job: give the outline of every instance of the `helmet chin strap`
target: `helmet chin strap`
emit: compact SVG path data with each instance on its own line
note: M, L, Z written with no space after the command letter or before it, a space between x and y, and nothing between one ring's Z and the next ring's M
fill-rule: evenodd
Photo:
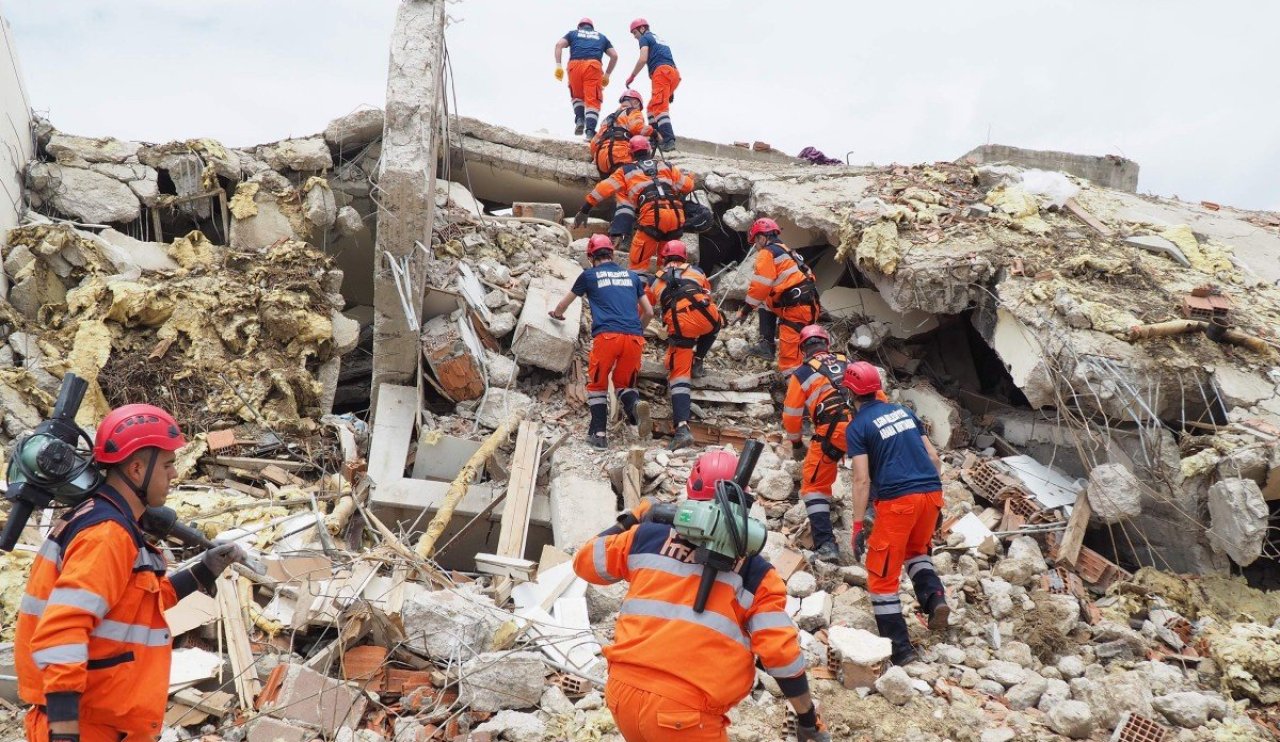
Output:
M126 476L120 476L128 486L143 507L147 507L147 497L146 493L153 475L155 464L158 458L159 449L152 447L145 474L141 485L136 485Z

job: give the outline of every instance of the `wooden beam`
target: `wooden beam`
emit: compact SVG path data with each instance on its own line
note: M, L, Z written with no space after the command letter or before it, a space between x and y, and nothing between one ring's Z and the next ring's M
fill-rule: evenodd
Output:
M746 404L772 401L772 396L767 392L741 391L722 391L693 389L690 394L692 400L699 401L735 404Z
M239 588L241 577L230 569L217 578L217 597L230 665L240 709L247 710L252 708L254 700L261 688L255 665L249 637L246 626L245 608L241 601L241 594Z
M1075 217L1095 231L1096 233L1105 238L1110 238L1114 235L1113 231L1083 208L1074 198L1070 198L1065 202L1065 206Z
M478 571L507 579L528 582L534 580L539 565L535 562L520 558L493 554L477 553L475 559Z
M1082 490L1077 497L1072 513L1058 549L1058 559L1073 567L1076 565L1084 537L1092 511L1085 491Z
M497 552L499 556L523 558L525 549L540 459L541 443L538 423L523 420L519 426L515 450L511 462L510 475L506 492L506 503L503 510Z
M418 391L416 387L387 384L383 384L379 390L368 464L367 476L373 479L376 487L402 478L407 460L411 437L418 414Z
M622 491L623 497L623 506L624 510L630 510L639 505L641 499L642 491L644 460L644 448L636 446L630 449L628 453L628 461L623 473Z

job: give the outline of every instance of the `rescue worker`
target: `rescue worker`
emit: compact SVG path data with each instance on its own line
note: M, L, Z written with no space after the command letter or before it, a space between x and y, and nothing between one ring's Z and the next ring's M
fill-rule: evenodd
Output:
M734 572L722 572L711 589L704 612L693 611L702 570L694 561L695 547L669 524L648 521L646 506L619 517L618 525L588 541L575 554L574 569L578 576L596 585L630 582L614 628L615 642L603 650L609 666L604 699L621 733L628 742L727 741L728 713L755 685L757 657L799 716L797 738L802 742L827 742L831 739L812 704L797 628L786 610L786 588L771 564L759 555L746 558ZM734 453L720 449L700 455L687 481L687 497L693 500L711 500L718 481L733 478L738 462Z
M674 99L674 93L681 80L669 46L661 41L650 29L648 21L637 17L630 25L630 33L638 41L640 52L635 67L625 83L630 87L641 70L647 66L651 85L648 113L649 122L661 135L661 149L668 152L675 147L676 140L669 113L670 104Z
M164 553L146 542L138 521L147 507L163 505L175 474L175 451L186 443L174 418L161 408L133 403L111 411L97 429L93 458L106 469L105 482L80 505L70 509L57 521L37 554L20 606L16 629L15 658L20 698L31 706L24 723L29 742L113 742L157 739L161 733L168 699L172 641L163 612L197 589L212 593L217 575L246 554L235 544L224 544L206 552L194 566L167 577Z
M789 248L780 239L781 228L771 218L760 218L755 221L749 231L748 240L757 249L754 272L749 287L745 305L738 313L736 321L741 323L752 310L762 307L776 319L777 340L767 334L770 323L761 320L761 344L770 358L776 352L778 370L785 375L795 370L804 361L800 349L800 332L804 327L816 323L821 312L816 286L812 272L800 255Z
M845 355L831 352L829 333L819 325L810 325L800 330L800 348L805 360L790 377L782 415L782 422L792 446L793 457L803 460L800 496L808 515L816 558L834 562L839 560L839 549L834 538L831 517L832 488L836 478L838 466L845 456L846 430L852 415L846 402L843 380L848 359ZM807 449L802 442L803 416L808 413L814 432Z
M682 236L685 219L684 195L691 193L694 187L694 179L670 164L659 165L652 157L651 146L647 137L635 136L630 139L630 148L635 161L621 166L598 184L587 196L573 223L577 227L585 226L590 210L611 196L616 198L617 206L609 233L618 243L633 229L629 267L632 271L653 273L659 245Z
M941 462L919 419L909 409L887 402L877 368L861 360L847 365L842 383L851 393L855 414L846 431L846 450L853 462L853 548L856 559L864 559L868 575L868 589L879 634L893 642L892 662L903 666L918 659L910 641L898 593L900 575L904 565L913 584L920 610L927 614L930 630L945 631L950 613L943 587L928 551L943 503L940 478ZM863 522L869 499L875 503L875 520L869 535L865 532Z
M638 91L628 89L619 98L619 109L604 119L597 134L590 143L590 151L601 177L607 177L620 166L634 161L631 150L630 139L635 136L650 137L654 134L653 128L646 122L642 111L643 101Z
M613 259L613 243L607 236L597 234L590 237L586 250L592 266L581 273L570 290L549 314L554 320L563 321L565 311L577 297L585 296L591 308L593 341L589 357L587 391L590 419L587 442L596 449L607 449L607 419L610 378L629 424L636 426L639 437L647 438L651 432L649 403L640 401L636 386L644 343L643 329L653 317L653 311L645 292L645 283L639 275L620 266Z
M662 267L648 293L649 302L659 309L668 334L665 362L668 373L668 386L671 399L674 434L668 448L676 450L692 444L693 438L688 423L691 418L691 380L705 375L704 360L714 343L722 324L720 312L713 299L709 280L699 268L688 264L687 246L679 240L670 240L663 245L659 255Z
M609 77L618 61L618 54L607 37L595 30L592 19L584 17L578 23L577 28L566 33L556 44L554 52L556 64L555 77L558 82L565 78L565 69L561 66L562 54L565 48L569 49L568 76L570 93L575 119L575 136L584 136L589 140L595 136L602 102L602 89L608 85ZM601 59L604 54L609 57L608 68L602 71Z

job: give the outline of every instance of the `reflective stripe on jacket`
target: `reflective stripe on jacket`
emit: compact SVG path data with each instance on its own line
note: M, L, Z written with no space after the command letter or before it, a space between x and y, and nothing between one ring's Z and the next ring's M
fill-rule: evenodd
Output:
M692 562L694 547L667 524L645 522L620 534L598 536L588 541L575 555L575 572L590 583L609 584L626 579L630 584L615 626L615 642L604 649L610 678L697 708L723 713L743 699L754 685L756 656L770 676L788 679L802 675L807 668L795 625L786 611L786 588L770 563L758 555L746 560L736 571L719 573L703 613L693 609L703 567Z
M795 443L801 442L803 417L807 411L813 424L815 434L820 435L819 405L833 404L844 408L844 421L850 418L839 389L833 386L830 378L820 370L823 363L838 363L840 376L848 359L842 354L825 352L817 354L798 367L790 377L782 415L783 426L790 442ZM840 447L845 443L840 441Z
M751 278L746 299L747 304L754 308L764 304L772 310L777 300L786 290L798 285L809 279L808 268L795 259L784 244L776 240L769 242L756 253L754 273Z

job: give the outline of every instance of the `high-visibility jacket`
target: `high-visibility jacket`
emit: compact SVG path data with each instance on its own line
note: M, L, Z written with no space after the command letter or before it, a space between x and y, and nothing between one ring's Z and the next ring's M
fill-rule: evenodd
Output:
M693 340L707 332L718 330L721 326L719 309L714 302L709 281L701 269L686 263L670 263L661 269L647 291L648 297L652 305L657 308L666 327L669 338L682 343L686 340Z
M780 679L797 678L805 674L806 662L800 646L796 626L786 611L786 588L770 563L758 555L745 560L736 570L719 573L702 614L693 609L703 567L693 562L695 547L668 525L648 521L619 534L596 536L576 553L573 567L579 576L594 584L611 584L626 579L630 584L615 625L615 642L604 649L610 678L695 708L723 714L743 699L754 685L756 656L769 674Z
M651 137L654 131L646 120L643 110L621 108L602 121L599 129L590 144L590 150L594 161L602 175L611 174L617 167L634 161L628 140L633 136L641 135Z
M798 367L790 377L782 414L783 426L791 443L801 442L803 415L807 412L813 424L815 440L833 447L827 454L837 460L843 458L844 440L839 440L837 448L831 437L841 423L847 423L852 417L840 384L849 359L842 353L822 352L814 355Z
M105 485L98 492L58 521L37 555L20 605L15 644L15 661L21 700L45 708L51 721L78 719L127 731L159 736L163 722L168 694L172 639L163 612L198 587L194 571L186 570L167 579L165 556L146 541L125 499Z
M618 212L633 215L638 228L657 239L671 239L679 235L684 219L681 195L691 193L694 188L694 180L672 165L660 165L655 161L651 159L625 164L599 183L585 198L588 207L594 207L609 197L616 197Z
M748 289L747 304L754 308L763 304L770 310L803 305L816 305L818 300L812 272L800 256L792 251L783 243L775 238L757 251L754 272Z

